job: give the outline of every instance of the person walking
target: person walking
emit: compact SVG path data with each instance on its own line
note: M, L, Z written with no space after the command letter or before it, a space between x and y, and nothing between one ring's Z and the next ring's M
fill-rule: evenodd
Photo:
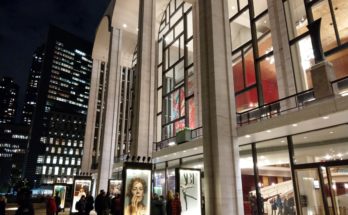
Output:
M31 191L26 189L21 189L23 190L20 190L17 196L17 202L19 207L18 208L15 215L34 215L34 210L31 199Z
M61 203L61 199L59 195L59 192L56 192L56 194L54 198L56 206L56 215L58 215L58 213L63 209L60 207Z
M276 214L280 215L283 215L283 205L282 200L279 194L277 194L276 204L278 209L278 213Z
M55 201L53 197L52 196L48 196L47 198L46 207L46 215L55 215L57 210L56 202Z
M86 201L86 214L89 215L92 210L94 209L94 199L92 195L91 196L90 192L87 192Z
M172 205L171 205L174 198L172 191L168 191L167 194L166 210L167 215L172 215Z
M95 205L95 209L97 213L97 215L106 215L108 214L109 206L109 199L106 195L106 194L104 190L101 190L97 197L96 196Z
M75 208L78 212L78 215L90 215L86 213L86 198L83 194L80 199L76 204Z
M4 197L1 195L0 196L0 215L5 215L6 202L5 201Z
M112 199L111 206L111 214L114 215L121 215L122 213L122 207L121 198L119 193L116 193L114 198Z
M151 202L151 215L164 215L163 206L163 202L160 201L158 196L159 195L155 194L154 193L153 198Z
M171 203L172 209L172 215L181 215L182 208L181 205L180 197L179 193L175 193L174 199L173 199Z

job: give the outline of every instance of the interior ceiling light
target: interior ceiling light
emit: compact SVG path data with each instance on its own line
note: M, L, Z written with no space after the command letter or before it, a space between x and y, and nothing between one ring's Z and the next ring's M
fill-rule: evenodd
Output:
M299 125L297 124L292 124L293 127L297 127Z
M252 136L248 135L245 135L246 138L250 138Z
M265 131L269 133L272 131L270 130Z
M126 28L127 28L127 24L123 24L123 27Z
M321 117L326 120L327 119L329 119L329 116L323 116L325 117Z
M332 134L335 132L333 131L328 132L331 134Z

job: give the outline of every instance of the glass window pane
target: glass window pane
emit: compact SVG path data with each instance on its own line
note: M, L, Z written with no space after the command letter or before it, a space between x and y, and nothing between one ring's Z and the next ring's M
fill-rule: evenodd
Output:
M348 132L348 125L341 125L343 126L332 127L332 128L309 132L293 136L294 152L294 161L296 164L313 163L348 159L348 145L346 144L346 140L348 137L347 130Z
M185 119L181 119L183 120L176 121L175 124L175 133L179 131L184 129L185 127Z
M270 26L269 18L268 14L267 14L256 21L255 26L256 24L256 29L258 48L259 56L263 56L263 55L268 53L273 50L272 44L272 40Z
M321 214L325 211L324 208L321 192L321 187L319 181L318 169L306 169L304 170L296 170L300 199L299 201L301 205L302 214Z
M238 53L232 56L232 66L234 85L234 90L237 92L243 89L244 89L244 76L243 65L242 52L238 52Z
M183 81L184 79L184 60L183 60L175 66L175 85L177 85Z
M158 115L157 118L157 133L156 131L157 137L156 142L162 141L161 140L161 128L162 122L161 124L162 120L162 115Z
M175 34L175 38L177 38L180 34L184 32L184 25L183 18L175 27L175 31L174 29Z
M313 19L315 20L321 18L321 36L322 46L324 51L327 51L337 46L337 42L334 29L330 11L330 8L327 0L323 0L325 1L321 1L314 6L312 7Z
M300 90L298 91L310 89L312 87L310 69L313 64L314 66L314 56L310 37L308 36L307 36L291 46L291 50L292 60L297 88Z
M153 185L153 192L157 194L159 196L163 195L164 197L165 195L165 170L157 170L154 172Z
M285 205L284 203L290 201L294 202L294 198L293 186L288 149L287 142L285 138L280 138L282 139L277 139L260 143L256 143L257 157L257 164L258 168L259 176L258 186L260 187L260 191L261 195L264 200L264 213L268 214L272 214L273 210L272 206L276 201L278 211L283 210ZM294 207L294 204L291 206Z
M256 87L236 96L236 110L237 112L241 112L254 108L258 106L258 99Z
M180 52L179 47L179 39L175 41L169 48L169 55L170 53L169 60L169 67L176 63L179 59Z
M240 159L240 165L242 177L242 184L243 196L244 208L245 214L257 214L256 195L254 171L253 167L252 150L251 145L245 145L239 147Z
M284 7L287 24L288 30L289 39L291 40L304 33L308 31L307 27L306 27L308 23L304 3L304 1L298 1L288 0L284 2Z
M230 18L235 15L238 11L237 0L228 0L228 6L229 18Z
M189 121L189 127L193 129L196 128L195 123L195 105L194 98L192 98L188 101L189 107L189 117L188 115Z
M187 85L187 96L189 96L193 94L194 92L194 77L196 77L192 75L188 78Z
M174 76L173 69L171 69L165 73L164 81L165 93L167 93L174 89Z
M175 23L180 19L182 15L182 11L180 10L178 10L171 16L170 21L170 26L174 26ZM174 2L173 0L172 2Z
M246 10L245 12L240 15L230 23L231 37L232 50L234 50L247 42L251 40L251 34L250 23L249 10Z
M240 9L241 9L248 5L248 0L238 0L240 5Z
M170 44L174 39L174 37L173 30L170 30L165 36L164 40L165 42L165 47L167 47L169 43Z
M160 40L158 44L158 59L159 65L162 61L163 47L163 40Z
M187 24L186 22L187 26L186 39L191 38L189 37L193 36L193 24L192 15L192 11L190 11L187 15L186 20Z
M274 61L274 57L273 55L268 57L264 60L260 62L260 68L262 85L264 101L265 103L269 103L275 101L279 99L278 93L278 89L276 73Z
M191 65L193 62L193 39L192 38L189 42L188 41L186 45L187 55L187 65Z
M266 10L268 6L267 5L267 0L253 0L254 10L254 17L258 16L261 13Z
M163 130L162 139L166 139L170 138L174 136L173 131L174 130L173 123L165 126L164 126Z
M335 16L337 27L341 41L342 44L348 42L348 20L347 16L348 12L348 5L346 1L342 0L332 0Z
M158 68L157 72L158 71L157 75L158 73L157 80L158 84L157 82L157 87L161 87L162 85L162 75L163 71L162 70L162 66L158 67Z
M158 113L162 111L162 89L161 89L157 91L157 113Z

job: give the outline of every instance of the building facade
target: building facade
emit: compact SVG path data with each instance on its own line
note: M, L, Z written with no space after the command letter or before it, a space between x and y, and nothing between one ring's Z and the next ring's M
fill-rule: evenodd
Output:
M98 74L97 61L103 61L107 66L105 72L109 74L107 89L104 127L97 175L97 186L101 189L107 189L107 179L120 176L119 172L126 155L151 156L154 167L154 187L164 193L175 188L175 167L200 169L204 173L202 179L206 214L272 214L272 205L278 197L282 203L282 210L278 204L276 212L295 214L342 214L348 211L348 178L346 173L348 169L347 122L347 62L348 22L344 15L348 10L348 4L343 0L226 0L190 1L175 0L165 1L128 1L112 2L98 28L93 51L93 75ZM121 66L132 64L128 55L137 45L134 87L134 99L131 106L131 139L130 150L119 154L115 148L120 148L120 141L116 136L120 122L118 114L121 97ZM89 165L84 164L93 153L91 145L86 140L85 151L82 168L89 172ZM189 136L183 140L179 138L181 132L190 132ZM94 128L92 117L87 123L87 128ZM321 26L315 33L315 25L321 19ZM129 47L129 38L134 38L133 47ZM112 159L121 155L121 159Z
M84 137L89 91L89 86L92 66L92 62L90 57L91 49L91 44L75 36L56 27L51 26L48 33L47 40L43 54L39 54L39 58L43 57L42 61L41 70L33 79L37 80L33 84L37 86L37 98L35 110L33 114L29 136L29 151L26 158L26 166L24 175L31 181L35 180L41 183L73 183L73 176L79 174L83 151Z
M17 111L17 106L18 92L19 88L12 78L8 77L1 77L0 80L0 124L5 123L14 123Z
M30 70L25 97L25 100L23 109L21 117L21 123L25 124L30 125L32 119L36 104L38 95L38 90L40 78L41 78L42 64L43 63L45 47L43 46L42 46L38 48L34 51L32 63Z

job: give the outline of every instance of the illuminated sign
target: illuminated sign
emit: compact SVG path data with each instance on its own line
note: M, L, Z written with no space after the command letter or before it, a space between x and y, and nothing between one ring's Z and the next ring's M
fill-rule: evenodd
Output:
M73 195L73 200L71 210L72 213L76 213L78 212L76 209L76 203L80 200L82 196L85 196L85 198L87 194L91 192L92 182L91 178L89 177L86 178L80 177L76 178L74 178Z
M176 169L176 189L178 193L179 191L182 210L182 215L190 215L194 214L196 215L201 214L201 174L200 170L190 169Z
M125 183L123 188L124 192L123 197L124 195L124 215L130 215L137 214L146 215L150 215L150 210L151 204L150 206L151 194L151 172L152 164L139 164L135 163L132 167L124 167L124 173Z

